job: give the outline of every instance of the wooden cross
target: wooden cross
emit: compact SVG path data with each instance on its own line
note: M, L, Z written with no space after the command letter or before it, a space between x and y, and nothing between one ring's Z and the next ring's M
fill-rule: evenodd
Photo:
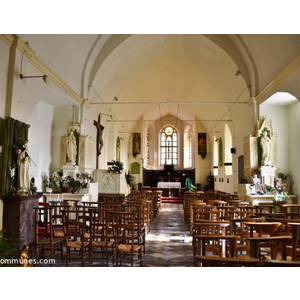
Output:
M98 156L100 156L102 148L103 148L103 141L102 137L104 128L100 123L101 116L99 113L98 120L99 121L95 121L95 119L93 124L97 127L97 138L96 149L97 153L96 160L96 169L98 169Z

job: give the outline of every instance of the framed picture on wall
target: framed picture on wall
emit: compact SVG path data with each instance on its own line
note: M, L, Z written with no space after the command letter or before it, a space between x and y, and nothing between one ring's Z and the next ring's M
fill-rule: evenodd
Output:
M203 160L206 156L207 152L207 150L206 133L198 133L198 154L202 156Z
M135 157L139 154L141 154L141 133L133 133L133 139L132 143L133 147L132 152L134 157L137 158Z

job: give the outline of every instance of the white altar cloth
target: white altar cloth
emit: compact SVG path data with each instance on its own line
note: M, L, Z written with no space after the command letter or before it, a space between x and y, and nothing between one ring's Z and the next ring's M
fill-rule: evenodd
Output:
M158 188L181 188L181 183L179 182L158 182Z

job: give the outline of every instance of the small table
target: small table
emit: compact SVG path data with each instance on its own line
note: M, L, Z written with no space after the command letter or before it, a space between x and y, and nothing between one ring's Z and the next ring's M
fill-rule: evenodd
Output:
M282 204L281 207L285 216L286 219L291 218L298 219L300 216L300 204ZM294 211L292 211L292 209L296 210L296 212Z
M244 226L246 222L262 222L266 220L263 218L233 218L235 219L230 219L230 234L233 235L240 234L241 232L237 230L240 228L242 232L243 230L244 232L245 227L244 229L245 226ZM239 223L239 227L238 225Z
M275 233L279 228L282 224L281 222L246 222L245 225L250 227L250 237L253 237L253 232L255 228L258 228L259 237L260 236L262 235L262 231L268 228L270 228L270 236L274 236Z

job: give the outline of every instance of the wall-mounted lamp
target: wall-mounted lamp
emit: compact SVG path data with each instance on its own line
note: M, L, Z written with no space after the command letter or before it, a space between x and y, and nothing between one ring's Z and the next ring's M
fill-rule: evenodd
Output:
M49 79L47 75L39 76L25 76L22 74L20 74L20 79L29 78L43 78L43 80L48 86L49 84Z
M2 145L0 145L0 155L2 152Z

